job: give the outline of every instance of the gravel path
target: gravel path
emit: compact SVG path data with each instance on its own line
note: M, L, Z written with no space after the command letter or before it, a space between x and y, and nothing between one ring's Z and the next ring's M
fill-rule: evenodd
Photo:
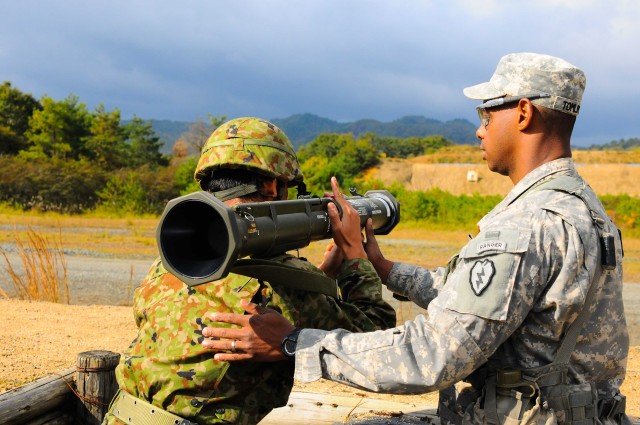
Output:
M133 291L141 282L151 265L153 258L145 259L124 259L66 255L68 285L71 304L84 305L100 304L105 305L131 305ZM11 295L15 293L15 288L4 263L4 258L0 257L0 288ZM18 274L22 272L20 259L17 254L7 253L8 257Z
M78 305L109 305L122 306L131 305L133 292L145 276L154 258L142 259L129 259L66 255L68 274L68 286L70 294L70 303ZM627 320L630 331L632 345L640 345L640 284L632 283L626 283L624 289L624 297ZM391 297L391 293L384 289L384 296L399 312L400 321L408 320L423 312L420 308L409 303L400 303ZM15 289L8 273L2 257L0 257L0 288L10 295L15 294ZM17 254L8 253L9 259L16 268L21 264Z

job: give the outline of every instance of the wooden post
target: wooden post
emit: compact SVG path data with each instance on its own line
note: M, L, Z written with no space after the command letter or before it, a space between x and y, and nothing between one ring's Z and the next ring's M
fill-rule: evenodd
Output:
M115 377L115 370L120 358L120 354L103 350L80 352L77 357L76 369L76 387L79 398L76 404L75 417L77 423L92 425L99 425L102 421L111 401L117 390L118 386Z

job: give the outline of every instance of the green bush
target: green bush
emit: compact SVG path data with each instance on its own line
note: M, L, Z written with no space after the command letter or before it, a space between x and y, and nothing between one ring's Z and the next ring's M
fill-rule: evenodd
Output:
M441 136L437 135L422 137L410 137L406 138L390 137L378 137L372 134L371 139L372 145L379 151L388 157L401 158L407 158L432 153L443 147L454 145L453 142Z
M630 229L640 229L640 198L632 197L626 194L621 195L605 195L600 197L601 200L606 210L618 227Z
M305 178L305 182L310 192L314 194L320 194L329 189L331 176L336 176L342 187L345 188L353 186L357 178L361 176L363 171L379 163L379 155L377 150L371 145L370 140L365 138L356 140L351 134L321 134L314 140L300 149L298 155Z
M409 191L401 183L394 183L389 189L401 204L401 216L403 221L415 221L452 228L466 228L475 226L478 221L498 204L502 200L501 196L464 195L456 196L438 189L434 189L427 191ZM605 195L600 197L607 212L619 228L626 230L640 230L640 199L625 194L621 195ZM364 186L361 191L368 190Z
M401 205L401 216L403 221L419 221L428 224L436 224L440 226L456 228L465 228L475 226L477 222L501 201L501 196L462 195L457 196L438 189L434 189L427 191L409 191L401 183L396 183L389 188Z
M197 166L198 159L194 157L189 157L174 165L175 169L173 181L177 191L181 196L201 190L199 184L195 181L194 176L195 170Z
M24 210L34 209L42 211L52 211L64 213L79 213L94 208L98 200L97 191L106 183L106 175L102 170L92 167L90 163L80 160L65 160L56 158L36 160L26 160L19 157L9 156L0 156L0 201L5 202L16 208Z
M199 189L193 178L196 160L192 159L165 167L146 165L133 169L121 169L108 172L98 166L95 161L54 158L44 159L28 159L18 156L0 155L0 203L21 210L51 211L72 214L85 212L98 208L106 212L119 215L134 214L160 214L170 199Z
M118 215L129 215L160 214L169 200L178 196L179 191L174 182L174 169L168 167L160 168L146 165L134 170L124 169L114 173L107 182L104 188L98 191L100 202L99 210Z

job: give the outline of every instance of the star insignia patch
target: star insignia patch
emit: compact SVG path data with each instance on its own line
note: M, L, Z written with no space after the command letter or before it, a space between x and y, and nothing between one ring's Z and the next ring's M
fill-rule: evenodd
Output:
M489 259L483 259L475 262L471 269L470 276L470 282L473 292L479 297L485 289L489 286L496 270L493 262Z

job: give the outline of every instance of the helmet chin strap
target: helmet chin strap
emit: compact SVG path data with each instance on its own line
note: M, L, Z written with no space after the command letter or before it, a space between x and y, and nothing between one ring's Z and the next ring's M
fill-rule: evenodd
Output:
M260 193L263 197L278 199L283 199L284 191L288 190L286 184L278 184L277 193L275 194L269 194L262 191L254 184L244 184L224 190L211 193L221 201L225 201L255 193ZM297 189L298 193L297 198L305 198L310 196L310 192L307 191L305 182L298 182Z
M258 187L254 184L243 184L224 190L211 193L214 195L214 196L222 201L226 201L232 199L237 198L258 192Z

